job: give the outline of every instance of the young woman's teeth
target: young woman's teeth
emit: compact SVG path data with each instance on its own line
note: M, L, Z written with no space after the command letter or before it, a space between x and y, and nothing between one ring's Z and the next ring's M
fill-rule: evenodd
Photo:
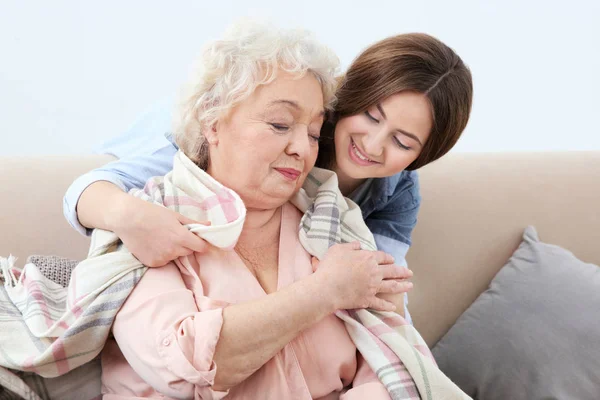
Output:
M371 162L373 161L369 159L365 157L364 157L358 149L354 142L352 142L352 146L355 154L356 154L358 158L364 161L368 161Z

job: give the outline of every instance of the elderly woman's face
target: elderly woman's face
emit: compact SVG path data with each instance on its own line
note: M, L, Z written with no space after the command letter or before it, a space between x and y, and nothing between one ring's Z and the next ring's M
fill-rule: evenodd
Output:
M268 209L279 206L289 200L294 193L300 189L309 171L313 168L318 152L318 141L324 116L323 96L320 84L310 73L300 79L280 70L277 77L271 84L259 86L249 98L234 108L226 119L220 121L205 134L210 144L210 161L208 172L226 186L236 191L242 198L248 208Z

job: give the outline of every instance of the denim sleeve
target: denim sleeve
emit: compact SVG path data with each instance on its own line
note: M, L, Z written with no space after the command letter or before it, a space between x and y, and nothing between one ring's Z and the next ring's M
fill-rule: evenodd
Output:
M79 222L76 210L77 203L84 190L90 185L98 181L107 181L112 183L126 192L133 188L142 188L147 180L155 176L161 176L165 175L172 169L173 163L173 158L177 150L172 144L168 143L163 147L150 154L127 157L114 161L81 176L74 181L68 189L63 200L63 211L66 218L72 227L82 234L89 236L93 231L82 226Z
M411 172L406 179L399 181L394 192L383 206L369 215L365 221L375 238L377 248L393 256L396 264L407 267L406 256L411 244L412 232L416 224L421 201L417 172ZM408 308L408 297L405 293L405 319L412 324L412 320Z
M75 180L68 189L63 200L63 212L70 225L83 235L90 235L91 231L80 224L77 216L76 207L82 193L91 184L98 181L109 181L126 192L133 188L142 188L148 179L154 176L163 176L172 169L173 161L177 148L167 135L170 129L170 123L171 117L167 101L159 104L145 114L124 134L105 143L96 153L115 155L119 160L112 162L83 175Z
M415 173L411 173L410 178L399 182L396 190L382 207L368 215L365 221L368 227L373 234L383 236L405 244L409 246L412 244L411 239L412 233L417 221L417 216L419 211L421 200L419 189L418 175Z
M151 154L166 144L165 137L171 131L171 127L173 102L169 98L157 103L151 107L138 118L126 131L102 144L99 148L95 149L95 153L113 155L119 159L135 155L144 155Z

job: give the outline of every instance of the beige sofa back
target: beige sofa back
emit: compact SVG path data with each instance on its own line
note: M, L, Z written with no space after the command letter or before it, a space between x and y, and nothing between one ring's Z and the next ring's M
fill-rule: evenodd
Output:
M559 153L453 154L422 169L420 174L423 203L408 260L410 266L415 272L415 287L410 295L410 309L416 325L430 345L434 345L460 315L485 288L494 275L504 264L519 243L523 228L530 224L537 227L541 240L563 246L585 261L600 264L600 152ZM0 255L17 255L23 264L29 254L53 254L80 259L86 255L88 241L69 227L62 214L62 195L75 177L110 160L108 156L67 156L57 157L0 158Z

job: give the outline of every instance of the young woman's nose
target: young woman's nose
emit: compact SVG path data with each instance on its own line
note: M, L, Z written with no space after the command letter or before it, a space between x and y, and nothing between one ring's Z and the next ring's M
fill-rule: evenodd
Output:
M382 155L383 151L385 137L385 133L383 129L377 129L369 132L364 136L363 141L363 147L368 156L378 157Z

